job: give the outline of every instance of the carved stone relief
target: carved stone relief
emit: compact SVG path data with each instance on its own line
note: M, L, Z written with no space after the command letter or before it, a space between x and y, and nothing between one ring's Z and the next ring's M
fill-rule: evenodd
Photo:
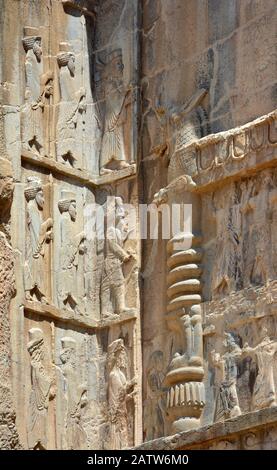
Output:
M30 28L26 27L24 31L23 45L26 53L25 64L25 78L26 82L25 97L25 103L22 109L22 137L23 145L27 150L31 149L43 155L44 150L43 127L43 121L42 117L45 94L41 89L41 80L43 72L42 56L41 37L37 28Z
M249 286L259 286L275 278L276 274L276 255L268 243L273 239L275 231L275 211L274 206L276 187L276 171L269 169L252 178L248 178L238 182L231 183L229 187L229 197L226 203L225 189L219 189L211 195L207 196L206 200L208 204L203 226L210 216L216 221L216 236L213 242L213 253L215 261L211 270L211 276L205 289L210 285L213 298L222 298L222 296ZM208 257L212 254L210 246L206 253Z
M82 424L82 410L87 404L87 385L84 383L79 383L78 378L77 369L78 367L76 353L76 340L70 337L64 337L61 339L62 349L60 356L62 364L62 370L64 381L63 387L66 403L66 415L64 425L64 430L62 438L62 448L66 450L75 449L87 449L87 436Z
M100 157L100 176L114 171L126 168L130 163L131 150L128 144L131 115L128 116L132 99L132 87L124 85L123 76L124 65L121 49L115 49L106 55L104 62L99 59L97 65L101 80L98 85L99 93L101 87L101 93L105 102L99 105L102 125L102 137Z
M157 350L150 355L146 371L147 389L147 393L146 398L143 404L144 420L144 440L148 441L165 435L166 406L164 381L165 375L164 356L163 351Z
M68 308L73 310L79 315L84 315L84 304L85 290L84 279L84 258L86 255L86 237L82 225L82 214L78 213L78 209L77 205L76 194L71 191L66 190L62 190L58 203L58 207L60 214L60 239L59 262L59 271L57 274L57 283L58 303L60 308Z
M58 105L57 133L56 138L56 144L57 160L77 169L81 169L83 164L82 158L83 152L83 133L85 126L86 100L86 90L80 85L81 81L81 76L76 76L75 69L75 55L71 48L70 44L64 42L60 44L60 51L57 57L59 69L60 101Z
M123 265L133 260L134 262L135 253L124 249L124 245L129 235L129 230L126 215L126 211L121 197L111 197L106 206L106 217L107 223L104 244L104 258L101 283L101 314L103 318L113 315L118 315L131 314L135 313L134 308L129 308L126 304L126 284L127 280L124 276L123 269ZM114 216L114 221L110 218Z
M238 368L237 363L242 354L241 348L237 345L231 333L225 333L225 338L224 345L227 351L221 356L213 350L211 353L211 363L218 369L220 377L219 379L220 383L217 394L215 410L214 421L219 421L223 418L224 419L232 418L240 415L241 411L238 398L237 389Z
M128 413L127 409L128 401L133 401L134 389L136 382L136 378L130 379L130 369L129 369L127 352L122 338L115 340L109 345L107 353L108 385L108 414L110 425L110 449L122 449L131 445L129 433Z
M55 379L54 366L51 362L44 340L43 331L39 328L31 328L29 331L29 340L27 347L30 357L31 389L28 410L28 422L27 426L28 444L29 449L48 449L49 420L48 413L49 401L54 399L56 394L55 385Z
M26 238L25 251L24 280L26 300L36 300L47 303L50 303L50 297L49 274L46 269L50 266L50 244L53 237L53 219L44 215L45 196L44 194L45 188L40 178L36 176L28 176L25 189L26 209Z

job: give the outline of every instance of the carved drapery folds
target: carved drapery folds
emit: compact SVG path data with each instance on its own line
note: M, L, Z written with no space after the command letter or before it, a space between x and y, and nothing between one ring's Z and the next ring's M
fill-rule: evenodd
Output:
M48 132L49 120L49 106L51 97L53 93L53 73L49 70L45 71L43 63L43 48L42 39L38 28L28 27L24 28L23 46L26 54L25 59L25 103L22 107L21 112L22 144L24 149L31 151L41 156L49 156L49 152L48 143L50 136Z
M83 138L83 134L85 122L86 102L86 92L84 88L78 86L79 79L75 75L75 55L70 49L70 44L66 43L60 43L60 51L57 56L57 60L59 67L59 74L60 94L61 100L58 106L57 137L57 160L63 163L66 163L75 168L82 169Z
M121 197L111 197L106 206L106 216L104 250L104 258L101 279L101 312L102 318L109 317L112 315L131 315L135 313L135 308L129 308L126 304L126 290L127 279L124 274L124 267L128 264L132 263L132 267L128 274L128 278L132 277L136 264L135 253L130 250L125 249L125 243L128 238L130 231L128 224L127 216L123 201ZM114 223L109 223L114 215Z
M131 164L130 157L132 150L128 145L128 135L131 117L127 114L131 104L133 91L130 85L126 87L123 78L124 62L121 48L112 50L106 54L104 60L98 59L96 66L99 74L100 80L97 86L99 91L103 98L103 102L99 104L99 113L101 117L102 137L100 156L100 175L108 174L116 170L127 168Z
M117 339L110 344L108 348L107 357L108 381L108 413L110 424L110 449L121 449L129 446L130 444L128 410L127 409L128 401L133 400L134 390L136 383L136 378L130 379L130 374L127 353L123 339Z
M24 273L24 282L25 286L26 300L33 300L34 298L42 302L49 303L49 287L47 269L49 258L49 245L52 239L53 220L49 217L44 219L43 212L45 202L44 197L42 181L37 177L27 177L27 185L24 192L26 201L26 247Z
M75 311L80 315L84 315L83 299L84 301L84 284L81 280L84 275L84 257L86 252L85 245L86 237L84 232L79 230L76 222L77 216L76 199L76 195L70 191L64 190L61 194L61 198L58 203L59 210L61 215L60 229L61 233L60 259L58 281L58 300L60 308L66 307Z

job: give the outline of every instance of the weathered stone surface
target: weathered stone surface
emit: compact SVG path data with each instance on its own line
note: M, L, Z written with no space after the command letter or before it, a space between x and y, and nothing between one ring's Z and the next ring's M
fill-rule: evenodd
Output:
M275 5L273 0L69 0L19 1L1 0L0 125L0 448L49 449L119 449L138 446L147 449L237 449L276 448L276 410L277 398L276 271L277 174Z

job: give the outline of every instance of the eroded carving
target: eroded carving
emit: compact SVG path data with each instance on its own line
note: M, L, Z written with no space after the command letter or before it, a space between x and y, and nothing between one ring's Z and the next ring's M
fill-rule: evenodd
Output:
M163 381L165 376L164 371L164 357L163 352L158 350L152 353L149 359L146 372L147 388L147 397L143 405L144 415L144 420L145 440L150 440L155 439L164 435L165 417L165 401Z
M27 178L28 187L25 190L25 197L27 202L26 217L26 247L24 271L24 279L26 299L31 300L35 299L47 303L49 302L49 291L47 279L48 278L47 269L47 263L49 259L49 244L52 239L53 222L52 218L43 219L43 210L45 201L42 182L39 178L31 176Z
M101 313L104 318L113 314L118 315L126 313L133 314L134 310L126 306L126 289L125 285L126 281L123 272L123 263L126 263L134 257L134 253L124 250L124 243L129 235L127 220L122 198L117 196L111 200L111 205L107 207L107 218L109 221L109 214L114 212L115 216L114 226L112 223L107 228L105 242L105 257L101 285Z
M135 392L134 388L136 384L136 379L129 380L128 359L126 348L122 339L118 339L111 343L108 348L107 364L108 370L108 411L110 423L110 429L111 449L121 449L126 447L131 444L129 435L128 434L128 424L127 401L132 400Z
M216 404L214 416L214 421L219 421L223 419L233 418L240 415L241 411L238 398L237 389L238 365L238 361L241 357L242 353L241 349L236 342L234 336L230 333L225 333L225 338L224 345L227 351L221 356L213 350L211 353L211 359L214 366L219 369L220 379L219 377L220 384L216 400Z
M59 210L61 215L61 220L60 225L61 229L60 268L58 275L58 299L60 308L67 308L71 309L80 315L84 314L84 308L83 304L84 296L84 284L83 280L84 272L84 256L86 252L85 242L86 238L84 231L78 232L78 225L76 221L77 216L76 195L72 192L65 190L61 194L61 198L58 203ZM78 283L78 279L83 281Z
M125 88L123 80L123 71L124 67L121 49L116 49L109 53L106 58L105 62L99 60L97 65L101 76L102 81L101 85L105 102L102 110L103 134L100 155L100 176L109 173L115 170L119 170L130 166L130 159L127 142L130 138L127 134L128 123L128 107L131 103L132 99L132 87Z
M70 166L78 169L82 168L83 133L85 124L86 100L86 92L84 88L78 86L77 76L75 78L75 55L68 43L60 43L60 51L57 57L57 61L59 66L59 76L60 94L61 100L58 106L58 113L56 143L57 160Z
M83 383L79 384L78 376L77 351L76 352L77 345L76 340L70 337L65 337L61 338L62 350L60 355L62 363L62 370L64 378L64 384L63 388L66 402L66 414L62 439L62 446L64 450L79 449L87 449L87 435L83 427L82 420L83 409L87 404L87 385Z
M255 359L258 367L258 373L255 381L252 398L252 409L260 409L268 407L276 406L276 390L274 376L274 365L275 355L277 351L277 341L270 339L267 329L263 327L261 343L254 347L250 347L246 342L242 350L244 355L247 355Z
M25 65L26 86L25 93L25 103L22 108L22 140L24 148L30 150L43 156L46 154L45 142L49 135L44 136L44 115L45 107L49 102L50 97L53 93L53 74L49 71L43 74L42 53L42 41L37 28L27 27L24 30L23 46L26 52Z
M43 333L40 328L31 328L29 331L29 341L27 346L30 357L31 373L31 388L30 401L28 411L28 423L27 427L28 439L28 447L31 449L48 449L48 444L49 423L48 420L48 409L50 400L53 400L56 394L55 375L55 369L48 356L48 352L45 345Z

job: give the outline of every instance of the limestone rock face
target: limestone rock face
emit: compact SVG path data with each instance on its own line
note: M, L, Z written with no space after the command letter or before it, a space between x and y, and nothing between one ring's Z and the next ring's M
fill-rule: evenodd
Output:
M275 448L276 436L277 374L276 283L277 163L276 146L276 55L274 39L276 12L274 0L142 0L54 0L10 2L1 1L0 122L0 449L119 449L138 446L145 448ZM230 422L230 433L223 422Z

